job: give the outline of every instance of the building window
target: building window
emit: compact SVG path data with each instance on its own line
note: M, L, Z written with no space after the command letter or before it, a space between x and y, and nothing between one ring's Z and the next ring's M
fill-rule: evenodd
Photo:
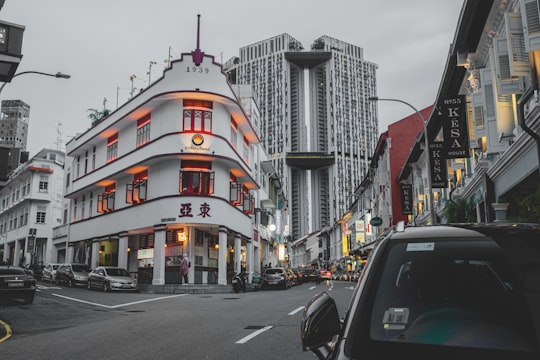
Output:
M105 213L112 212L114 209L115 195L115 186L114 184L105 188L105 192L99 195L98 196L98 202L97 211L100 213Z
M107 139L107 162L109 162L113 161L117 159L118 153L118 133L115 134Z
M96 148L95 146L93 147L92 156L91 171L94 171L96 166Z
M131 204L143 202L147 199L147 172L146 170L140 173L139 173L134 176L134 182L126 184L126 202Z
M248 140L244 135L243 140L243 157L246 162L249 163L249 153L250 149L249 146L249 142Z
M84 174L85 176L88 172L88 151L85 152L84 163Z
M91 192L89 196L89 212L88 216L91 217L93 216L92 210L93 208L93 193Z
M44 175L40 175L39 188L39 192L43 192L46 193L48 192L48 176Z
M76 168L75 177L78 178L80 177L80 156L77 156L76 159L76 166L75 166Z
M244 193L243 196L244 197L243 204L243 212L246 214L253 214L255 211L255 201L254 196L248 193Z
M84 219L85 218L85 214L86 198L83 194L82 198L81 207L81 219Z
M242 195L242 184L237 181L236 177L232 174L230 174L230 201L233 205L238 206L242 205L244 199Z
M74 199L73 206L73 222L77 221L78 207L78 200L76 199Z
M43 224L45 224L46 214L46 207L44 206L38 206L37 208L36 219L36 223Z
M211 133L212 129L212 111L201 110L189 109L184 111L183 131L193 131L200 132Z
M197 100L189 99L185 99L183 102L184 113L183 111L183 131L193 131L211 133L212 131L212 115L213 103L210 101Z
M215 173L211 169L211 162L186 161L182 161L182 168L180 171L180 181L179 192L182 194L190 194L209 195L214 193L214 179Z
M137 133L136 146L138 147L143 145L149 142L150 140L150 129L151 119L150 115L148 115L137 121Z
M237 148L238 134L238 126L235 120L231 116L231 136L230 140L232 145L235 149Z

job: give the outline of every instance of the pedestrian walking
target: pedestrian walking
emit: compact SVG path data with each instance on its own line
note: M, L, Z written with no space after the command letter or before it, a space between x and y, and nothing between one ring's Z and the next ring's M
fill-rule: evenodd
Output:
M183 277L183 285L187 285L188 283L188 276L189 268L190 264L188 259L187 254L183 254L183 257L181 263L181 274Z

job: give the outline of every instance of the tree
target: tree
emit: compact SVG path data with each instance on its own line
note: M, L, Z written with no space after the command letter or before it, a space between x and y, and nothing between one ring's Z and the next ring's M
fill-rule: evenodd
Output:
M451 200L447 202L444 211L445 216L448 223L462 223L475 222L477 221L476 216L475 208L472 198L468 201L465 199L459 199L455 200Z

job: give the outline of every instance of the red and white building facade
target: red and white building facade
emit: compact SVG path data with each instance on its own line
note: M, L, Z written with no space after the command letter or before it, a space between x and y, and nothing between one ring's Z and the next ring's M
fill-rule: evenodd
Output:
M186 254L190 260L189 283L227 285L233 273L243 270L249 272L260 271L261 248L255 208L260 177L264 176L257 164L262 153L256 131L229 83L221 66L214 58L197 49L170 63L160 78L87 131L73 138L66 146L66 154L73 162L66 165L65 226L56 233L55 245L59 248L67 244L67 261L88 263L92 268L98 265L118 265L138 274L139 284L163 285L180 282L179 269L181 259Z

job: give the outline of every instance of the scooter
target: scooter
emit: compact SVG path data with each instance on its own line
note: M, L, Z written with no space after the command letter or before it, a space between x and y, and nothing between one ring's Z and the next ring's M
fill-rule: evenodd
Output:
M260 276L252 275L252 282L248 284L248 274L244 272L238 273L233 276L232 280L233 290L237 293L241 291L243 292L250 291L257 291L261 288L260 280Z

